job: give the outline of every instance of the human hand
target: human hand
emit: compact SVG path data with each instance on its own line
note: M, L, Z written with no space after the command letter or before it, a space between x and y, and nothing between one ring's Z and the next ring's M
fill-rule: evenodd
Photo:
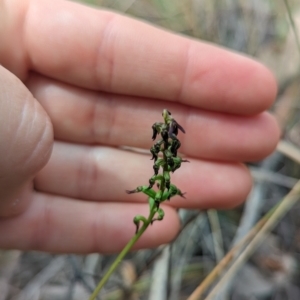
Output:
M270 72L261 65L247 58L212 45L171 34L135 20L106 11L102 11L63 1L29 1L5 0L0 3L0 82L0 196L0 247L57 252L118 252L134 234L135 227L131 220L137 214L147 215L148 205L144 195L127 195L124 191L146 183L152 174L152 163L147 156L119 149L123 145L148 149L152 146L151 125L160 120L162 109L167 108L187 132L179 137L182 143L180 150L191 161L174 174L172 180L182 191L187 192L187 199L176 198L163 207L166 215L163 222L155 222L137 244L136 248L153 247L172 240L180 228L175 208L182 207L201 209L233 207L245 199L251 187L251 177L242 162L260 160L273 151L279 138L279 129L273 117L265 111L272 103L276 94L276 83Z

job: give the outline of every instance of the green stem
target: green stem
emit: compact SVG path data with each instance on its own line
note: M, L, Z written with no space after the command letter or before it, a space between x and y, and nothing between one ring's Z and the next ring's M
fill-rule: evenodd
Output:
M119 264L138 240L145 231L151 222L156 212L155 213L155 210L151 211L149 216L147 220L140 229L134 236L127 244L120 253L115 260L99 283L90 297L89 300L95 300L98 294L110 277L113 272L115 271Z

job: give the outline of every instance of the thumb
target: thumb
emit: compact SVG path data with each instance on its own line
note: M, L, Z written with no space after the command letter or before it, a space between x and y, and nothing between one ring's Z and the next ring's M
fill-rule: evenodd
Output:
M50 157L53 140L53 134L51 122L44 110L20 80L7 70L0 65L0 217L6 217L15 215L24 211L30 202L32 191L32 180L34 176L46 163Z

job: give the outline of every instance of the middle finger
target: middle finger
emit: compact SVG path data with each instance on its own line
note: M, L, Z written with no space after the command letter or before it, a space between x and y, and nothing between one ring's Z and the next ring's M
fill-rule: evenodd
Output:
M224 114L210 111L205 111L192 107L163 101L110 94L95 92L65 84L37 75L32 75L28 83L29 88L48 113L53 123L55 136L58 139L69 142L93 144L101 144L116 146L124 145L149 149L152 145L151 136L151 127L154 122L162 121L161 114L162 109L166 108L171 111L176 120L184 127L187 133L178 137L183 142L180 151L189 156L208 159L230 161L253 161L261 159L268 154L275 148L279 134L275 119L269 113L264 113L254 116L244 116Z

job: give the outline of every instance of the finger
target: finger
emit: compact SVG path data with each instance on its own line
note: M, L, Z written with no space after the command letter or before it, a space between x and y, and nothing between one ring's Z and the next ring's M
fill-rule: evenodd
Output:
M19 79L2 67L0 66L0 148L0 216L9 216L20 213L28 204L32 187L31 182L35 173L39 171L49 159L52 147L52 127L48 117L42 108Z
M90 253L94 252L107 253L119 252L133 236L136 228L132 221L135 215L140 214L148 216L149 212L148 204L135 204L101 203L82 201L38 193L36 193L30 206L22 215L12 218L0 220L0 246L2 249L13 248L24 250L35 250L59 253ZM155 247L163 243L170 242L175 236L179 229L179 222L176 211L169 207L162 206L165 212L165 219L161 222L155 222L149 227L141 238L134 247L134 249Z
M13 69L19 63L18 75L22 76L27 67L48 76L83 87L121 94L149 97L179 102L200 108L238 114L255 114L269 107L274 100L276 93L275 79L265 67L245 57L208 44L172 34L135 20L106 11L101 11L65 1L36 1L32 0L26 11L18 14L26 17L26 22L20 22L18 17L14 23L6 21L0 34L10 37L2 47L3 63ZM15 20L11 15L23 10L25 6L19 6L19 1L13 1L5 15L5 20ZM10 49L21 49L16 53ZM43 15L43 23L39 20Z
M142 98L137 98L94 92L68 85L33 74L27 84L33 94L40 102L52 120L56 138L77 143L98 143L116 146L124 145L149 149L153 143L151 139L152 132L151 127L154 122L162 120L161 115L162 109L168 108L177 121L185 128L187 134L179 136L182 143L180 150L189 156L210 159L232 161L256 161L262 159L273 151L276 146L279 136L279 129L275 119L267 113L249 117L216 113L193 108L182 105Z
M127 195L124 190L130 190L142 185L147 185L150 178L153 174L153 161L149 160L149 156L106 147L80 146L56 142L54 147L52 155L48 163L35 179L35 186L37 190L49 193L75 198L100 201L133 202L145 202L147 198L144 194ZM190 159L190 163L182 163L181 168L171 175L171 181L183 192L187 192L187 199L183 199L178 196L171 199L170 204L177 207L196 208L202 209L211 207L226 208L232 207L244 201L251 187L251 180L248 170L242 165L225 163L201 161Z

